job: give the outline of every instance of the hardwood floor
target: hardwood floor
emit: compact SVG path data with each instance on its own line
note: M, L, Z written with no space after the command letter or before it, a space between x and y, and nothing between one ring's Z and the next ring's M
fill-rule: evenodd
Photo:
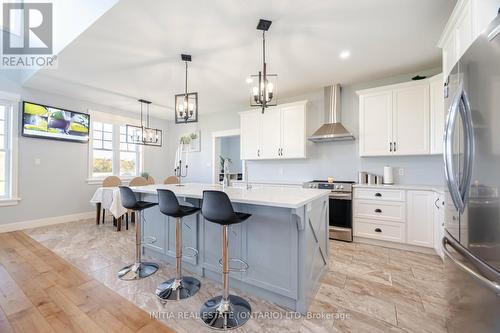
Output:
M95 333L106 332L174 332L142 310L88 275L82 272L22 232L0 233L0 332L52 333L87 332Z

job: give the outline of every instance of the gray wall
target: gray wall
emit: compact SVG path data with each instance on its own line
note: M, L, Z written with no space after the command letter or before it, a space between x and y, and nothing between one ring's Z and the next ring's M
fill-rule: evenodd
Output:
M18 195L22 199L18 205L5 207L0 207L0 224L8 223L88 212L94 209L89 201L98 186L85 183L88 176L88 145L77 143L29 138L19 137L19 172ZM19 87L4 79L0 78L0 90L20 94L22 99L86 113L90 109L98 111L115 113L130 117L138 117L136 115L102 106L94 103L66 98L67 97ZM144 154L145 169L158 180L162 179L168 175L167 167L168 145L164 144L163 148L146 147ZM154 120L154 124L166 130L168 125L166 121ZM37 158L41 160L40 165L34 165ZM167 140L165 132L163 140Z
M395 175L396 181L403 184L441 184L443 177L442 156L386 157L380 157L360 158L358 154L358 140L322 143L318 144L307 142L307 159L303 160L269 161L248 161L248 172L250 181L300 182L315 179L325 179L328 175L340 180L357 180L357 172L362 170L382 175L385 164L398 168L404 168L404 176ZM169 139L177 138L183 133L187 132L186 126L201 129L202 141L202 152L193 154L197 163L193 163L187 181L211 182L211 132L216 131L240 128L238 110L230 111L201 115L198 125L181 125L169 124L170 134ZM434 69L379 80L371 82L343 86L342 93L342 123L357 137L359 132L358 97L355 92L357 90L408 81L416 74L431 75L439 73L440 69ZM308 93L279 101L283 103L308 99L307 132L309 136L323 123L323 90L319 89ZM171 152L169 158L173 158Z
M229 172L234 173L242 173L242 162L240 158L240 136L232 136L230 137L224 137L220 138L221 148L221 154L224 158L228 158L232 161L229 168Z

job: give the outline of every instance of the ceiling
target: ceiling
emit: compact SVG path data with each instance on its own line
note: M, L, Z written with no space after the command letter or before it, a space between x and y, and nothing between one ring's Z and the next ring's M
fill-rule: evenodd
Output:
M261 66L261 33L255 29L260 17L274 21L266 36L268 71L279 74L278 97L287 97L313 90L332 83L348 84L440 66L440 50L435 47L456 0L252 0L213 0L209 1L189 0L121 0L61 52L58 57L58 69L42 69L26 81L25 86L125 110L137 111L140 107L136 101L139 97L153 101L152 114L170 120L173 115L174 94L184 92L184 64L180 59L180 53L191 53L193 57L189 72L189 90L199 92L199 109L201 114L229 110L240 111L248 108L250 88L246 82L247 75L256 73ZM341 59L338 54L347 49L352 55L347 59Z

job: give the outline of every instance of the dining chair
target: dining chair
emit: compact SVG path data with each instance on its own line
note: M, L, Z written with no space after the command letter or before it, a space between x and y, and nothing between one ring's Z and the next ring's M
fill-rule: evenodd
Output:
M148 180L146 178L142 177L134 177L129 183L129 187L136 186L144 186L149 185Z
M155 184L155 180L152 176L148 176L147 180L148 184L149 185L153 185Z
M179 182L179 180L177 176L170 176L166 178L163 182L165 184L178 184Z
M103 180L102 187L117 187L122 185L122 182L120 178L116 176L108 176ZM105 221L105 208L102 208L102 222L104 225ZM116 225L116 220L113 216L113 224Z

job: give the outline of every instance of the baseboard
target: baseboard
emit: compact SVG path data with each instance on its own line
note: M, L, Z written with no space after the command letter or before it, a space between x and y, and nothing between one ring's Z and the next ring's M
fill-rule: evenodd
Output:
M367 244L380 246L384 247L397 249L416 252L435 255L438 255L434 249L406 244L399 243L387 241L383 241L372 239L361 237L354 236L353 239L354 242Z
M63 223L76 222L80 220L87 219L95 217L96 212L94 211L89 212L79 213L61 216L44 218L40 219L25 221L11 223L5 224L0 224L0 233L10 232L15 231L45 226Z

